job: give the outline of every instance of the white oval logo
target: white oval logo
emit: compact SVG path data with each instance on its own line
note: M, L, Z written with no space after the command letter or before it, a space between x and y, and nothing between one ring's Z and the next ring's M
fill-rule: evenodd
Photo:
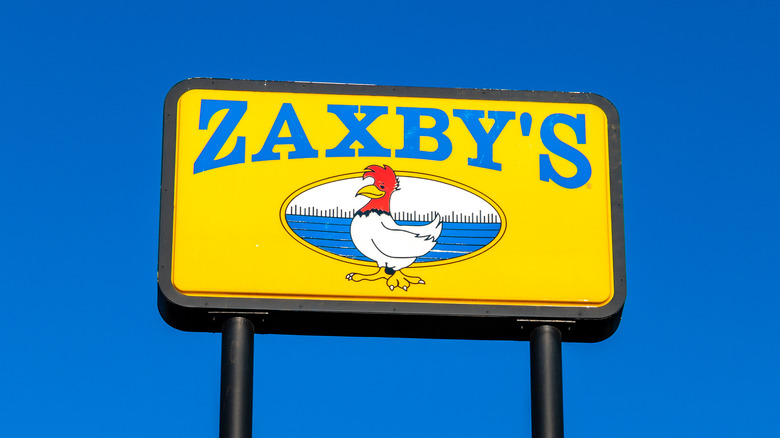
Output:
M399 270L407 266L422 267L458 262L479 255L494 246L503 235L506 224L505 216L498 206L486 196L471 188L457 182L431 175L412 172L394 172L389 167L369 166L365 172L337 176L313 183L301 188L287 198L280 212L282 222L289 234L299 242L320 254L346 262L360 265L386 267L391 271Z

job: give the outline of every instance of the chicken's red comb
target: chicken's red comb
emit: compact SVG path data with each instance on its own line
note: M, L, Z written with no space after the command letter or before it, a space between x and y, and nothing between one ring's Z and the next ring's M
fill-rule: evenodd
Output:
M369 177L373 177L375 180L379 181L379 180L387 182L396 182L396 176L394 172L390 167L386 165L382 166L376 165L369 165L365 170L363 176L363 180Z

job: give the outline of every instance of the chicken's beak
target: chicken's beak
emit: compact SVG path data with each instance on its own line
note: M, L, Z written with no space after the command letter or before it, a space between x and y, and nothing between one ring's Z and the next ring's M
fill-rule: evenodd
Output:
M362 195L374 199L382 198L386 193L373 185L367 185L359 190L355 196Z

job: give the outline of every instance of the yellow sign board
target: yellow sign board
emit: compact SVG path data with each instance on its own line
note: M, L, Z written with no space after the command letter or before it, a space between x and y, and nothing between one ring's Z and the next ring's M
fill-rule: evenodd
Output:
M191 80L174 87L167 101L163 195L172 205L162 211L160 291L196 300L233 299L262 303L288 299L298 303L376 303L445 304L526 308L538 306L572 309L598 309L623 298L622 200L616 111L605 99L589 94L516 92L487 90L447 90L319 84Z

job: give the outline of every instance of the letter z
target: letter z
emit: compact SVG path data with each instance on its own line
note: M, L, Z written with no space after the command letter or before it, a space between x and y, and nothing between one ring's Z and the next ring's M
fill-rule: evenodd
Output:
M199 123L199 130L207 130L210 121L217 112L227 109L227 113L206 144L194 163L194 174L220 167L241 163L245 161L245 137L241 136L237 137L235 146L229 154L221 158L216 158L244 115L247 110L247 101L210 100L202 99Z

